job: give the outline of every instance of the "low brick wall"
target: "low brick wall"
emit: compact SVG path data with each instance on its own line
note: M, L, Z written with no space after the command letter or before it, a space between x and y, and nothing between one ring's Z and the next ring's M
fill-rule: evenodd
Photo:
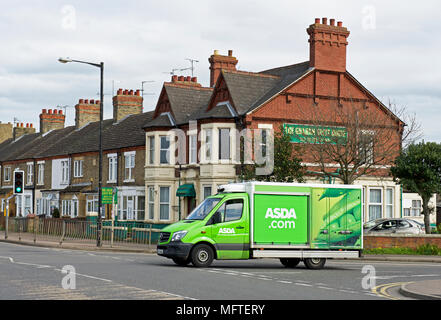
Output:
M415 249L420 246L427 244L436 245L441 249L441 235L427 235L424 234L420 235L374 235L364 236L364 248L367 249L382 248L405 247Z

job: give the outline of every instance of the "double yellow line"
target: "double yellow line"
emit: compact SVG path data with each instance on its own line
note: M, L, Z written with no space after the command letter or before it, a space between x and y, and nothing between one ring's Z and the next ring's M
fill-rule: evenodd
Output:
M373 288L371 290L372 293L378 296L386 298L393 300L400 300L400 298L399 297L395 297L391 295L387 292L387 290L393 287L400 286L404 284L412 283L410 282L398 282L396 283L392 283L380 285Z

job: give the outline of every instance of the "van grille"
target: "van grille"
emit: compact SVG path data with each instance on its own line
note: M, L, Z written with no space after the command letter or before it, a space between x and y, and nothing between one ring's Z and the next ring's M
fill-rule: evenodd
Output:
M170 236L170 232L161 232L160 235L160 242L167 242L169 240Z

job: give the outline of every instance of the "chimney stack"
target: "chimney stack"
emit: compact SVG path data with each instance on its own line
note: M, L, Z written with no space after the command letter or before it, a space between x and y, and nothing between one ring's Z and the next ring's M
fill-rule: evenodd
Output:
M114 122L117 122L129 115L137 114L141 114L143 110L143 97L142 97L139 89L135 91L133 90L127 90L119 89L116 96L113 97L113 116Z
M54 130L63 129L65 124L65 116L62 112L62 110L53 109L52 111L50 108L48 113L47 109L42 109L42 113L39 115L40 121L40 133L44 134L45 133L51 130Z
M100 120L100 100L93 100L83 99L79 99L79 103L75 107L75 125L77 129L78 129L90 122L96 122Z
M197 81L197 77L185 76L181 76L173 75L171 78L171 82L169 83L180 85L190 86L197 87L201 87L201 83L200 85Z
M17 123L16 127L13 128L13 139L15 140L24 135L28 134L32 134L36 131L32 124L27 123L26 126L22 123Z
M220 74L222 69L229 70L236 70L236 65L238 61L233 55L232 49L228 51L228 56L219 55L218 50L214 50L214 52L208 60L210 64L210 87L214 87Z
M341 21L337 22L337 26L335 26L335 19L330 19L330 25L327 18L322 18L321 24L319 18L315 18L315 23L310 25L307 29L307 33L309 34L310 52L310 66L320 70L342 72L346 72L346 46L348 45L347 38L350 32L343 26Z
M1 143L9 139L13 138L13 126L10 122L6 123L1 123L0 121L0 143Z

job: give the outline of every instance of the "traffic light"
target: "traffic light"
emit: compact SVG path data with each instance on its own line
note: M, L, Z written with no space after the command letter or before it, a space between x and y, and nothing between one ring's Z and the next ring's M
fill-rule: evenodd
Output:
M24 171L14 171L14 178L13 182L14 188L13 193L16 194L23 194L24 190Z

